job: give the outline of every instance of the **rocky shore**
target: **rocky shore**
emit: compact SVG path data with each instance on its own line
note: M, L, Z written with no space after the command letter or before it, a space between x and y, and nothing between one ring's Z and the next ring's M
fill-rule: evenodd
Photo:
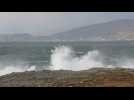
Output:
M12 73L8 75L0 76L0 87L129 87L134 86L134 70L132 69L125 69L117 68L113 69L101 68L96 68L92 69L83 71L64 71L66 70L52 71L46 70L40 71L34 72L36 71L17 73Z

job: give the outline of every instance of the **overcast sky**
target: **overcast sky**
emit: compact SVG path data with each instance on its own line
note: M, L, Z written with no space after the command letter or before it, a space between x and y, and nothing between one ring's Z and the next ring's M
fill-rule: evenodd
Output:
M133 19L134 17L134 12L96 12L0 12L0 34L11 33L26 33L37 34L35 35L41 34L45 35L47 34L51 34L64 31L69 30L73 28L89 25L98 23L105 22L117 19Z

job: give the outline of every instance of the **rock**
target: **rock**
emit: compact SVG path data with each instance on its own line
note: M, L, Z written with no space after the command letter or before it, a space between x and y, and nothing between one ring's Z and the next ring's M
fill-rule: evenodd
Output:
M105 87L109 86L118 87L124 87L128 86L133 87L134 85L134 70L132 69L126 69L116 68L112 69L106 68L96 68L94 69L82 71L67 71L63 70L57 71L49 71L47 70L34 72L34 71L29 72L13 73L6 75L0 77L0 87L93 87L99 87L97 86Z

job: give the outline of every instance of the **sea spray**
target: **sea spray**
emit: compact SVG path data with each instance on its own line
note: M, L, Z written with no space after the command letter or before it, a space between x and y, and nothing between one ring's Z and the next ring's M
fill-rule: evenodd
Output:
M50 70L72 70L74 71L85 70L96 67L104 67L104 66L100 58L100 54L98 50L96 50L90 51L83 55L79 57L75 55L77 54L75 52L71 47L63 46L57 46L59 47L55 47L55 48L52 52L51 58L50 61Z
M93 68L114 68L118 67L123 68L134 68L134 57L132 56L128 56L126 52L121 52L122 49L118 49L118 51L113 51L113 49L104 50L95 48L91 50L92 49L89 49L85 52L77 50L75 51L73 46L59 45L61 46L56 46L54 49L50 48L49 51L52 50L52 52L45 55L41 53L41 57L48 55L50 56L50 60L48 56L48 63L46 64L41 64L40 66L41 61L46 61L45 60L47 59L40 60L36 59L33 64L31 61L26 59L20 59L19 55L14 57L17 57L17 59L13 59L14 56L10 55L11 56L1 56L0 63L0 76L2 75L9 74L13 72L22 72L29 71L48 70L70 70L74 71L87 70ZM34 54L34 52L33 51L31 55L35 55L34 56L30 56L33 57L38 57L38 53ZM39 61L39 64L35 63L36 60L37 63ZM115 56L115 52L116 54L118 56ZM87 47L86 45L85 49ZM113 53L112 54L112 55L109 54ZM29 55L27 56L30 57ZM4 57L6 58L3 58Z
M5 66L4 68L0 69L0 76L12 73L13 72L22 72L29 71L33 71L37 68L34 66L29 66L31 67L25 66L26 67L22 66L24 67L20 66Z

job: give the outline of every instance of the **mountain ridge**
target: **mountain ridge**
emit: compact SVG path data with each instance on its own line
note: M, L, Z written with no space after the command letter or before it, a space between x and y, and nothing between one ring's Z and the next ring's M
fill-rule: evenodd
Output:
M125 40L129 40L134 39L134 21L133 19L129 20L131 19L123 19L119 20L116 20L103 23L95 24L83 27L77 28L75 28L75 29L60 33L57 33L48 37L49 39L66 40L120 40L124 39Z
M72 29L67 31L63 32L56 33L48 36L39 36L37 35L35 36L31 34L25 33L21 34L17 34L3 35L1 33L0 37L0 41L108 41L125 40L134 40L134 19L121 19L119 20L115 20L107 22L95 24L81 27Z

